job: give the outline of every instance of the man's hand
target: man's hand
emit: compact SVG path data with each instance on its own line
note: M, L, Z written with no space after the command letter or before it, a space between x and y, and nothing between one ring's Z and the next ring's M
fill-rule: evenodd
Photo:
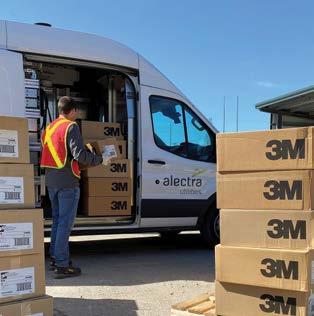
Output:
M95 148L90 144L89 143L84 146L91 152L91 153L96 154Z

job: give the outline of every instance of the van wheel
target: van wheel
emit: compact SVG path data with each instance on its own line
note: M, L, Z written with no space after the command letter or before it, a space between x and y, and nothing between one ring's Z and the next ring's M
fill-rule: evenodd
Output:
M205 218L205 220L201 228L201 234L204 241L212 248L220 242L220 229L219 210L215 207L211 207L208 212Z
M181 231L166 231L162 232L159 232L161 238L164 239L170 240L175 239L180 232Z

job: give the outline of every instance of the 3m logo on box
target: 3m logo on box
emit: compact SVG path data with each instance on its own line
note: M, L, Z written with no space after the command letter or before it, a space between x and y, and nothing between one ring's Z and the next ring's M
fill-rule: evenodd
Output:
M111 204L111 210L127 210L128 207L127 202L128 201L112 201Z
M295 224L295 226L292 220L271 219L268 223L268 226L272 228L271 230L267 230L267 234L270 238L277 239L283 238L284 239L306 239L306 221L304 220L297 220Z
M127 182L121 183L123 182L116 182L112 183L112 191L126 191L124 192L128 191L128 184Z
M111 127L105 126L104 129L104 135L108 137L118 137L122 136L121 129L117 127Z
M265 188L269 188L269 192L264 192L263 194L266 199L271 200L302 200L302 180L298 180L292 181L292 183L290 187L289 181L283 181L269 180L265 182L264 186Z
M114 173L126 173L127 171L127 164L125 163L111 163L110 167L110 171Z
M286 300L283 296L275 296L268 294L262 294L260 298L264 303L259 305L259 306L261 310L262 311L266 313L273 313L283 315L290 315L295 316L297 311L297 302L296 298L292 297L288 297Z
M267 159L272 160L278 160L283 159L281 160L292 159L292 160L299 159L305 159L305 139L296 139L294 145L290 139L285 139L283 140L270 140L266 145L267 148L271 148L271 152L266 152L266 155Z
M269 278L274 278L272 277L280 278L298 280L299 270L297 261L288 261L288 265L284 260L275 260L270 258L266 258L261 261L261 264L265 266L265 269L260 270L262 275Z

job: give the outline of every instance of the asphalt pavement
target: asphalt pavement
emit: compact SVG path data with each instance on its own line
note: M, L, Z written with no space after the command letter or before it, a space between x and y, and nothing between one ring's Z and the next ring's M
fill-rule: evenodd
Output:
M79 277L60 280L55 280L47 269L46 274L47 294L54 296L54 316L170 316L171 305L207 292L214 291L214 253L202 244L200 235L195 233L185 233L180 235L174 240L164 240L156 234L112 235L73 237L71 243L72 261L82 268L83 274ZM48 269L48 258L46 258L46 264Z

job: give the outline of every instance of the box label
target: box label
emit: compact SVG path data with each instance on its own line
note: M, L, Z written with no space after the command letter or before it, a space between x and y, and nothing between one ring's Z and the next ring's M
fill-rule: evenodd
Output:
M298 280L299 278L299 266L298 261L291 261L279 260L275 260L271 258L266 258L261 261L262 266L266 268L260 270L261 274L266 277L271 278L282 278L287 279Z
M272 160L281 160L279 159L285 160L290 159L294 160L299 159L305 159L305 139L296 139L294 144L290 139L277 140L279 139L274 139L267 142L266 147L271 149L271 151L267 152L266 151L266 155L267 159Z
M6 223L4 224L0 224L0 251L21 250L33 249L33 223Z
M16 158L19 156L18 147L18 132L14 130L6 130L0 129L0 157L9 157Z
M122 136L121 129L119 127L109 126L105 126L104 129L104 135L107 137L120 137Z
M302 195L303 191L302 186L302 180L298 180L292 181L291 185L288 181L284 181L268 180L267 182L266 180L264 187L269 189L267 190L270 190L263 193L265 198L269 200L302 200Z
M0 177L0 204L23 204L24 202L24 188L23 177Z
M0 297L6 297L22 295L31 294L35 292L35 271L33 266L28 268L15 269L0 271Z
M284 239L300 239L304 240L307 238L306 235L306 221L304 220L299 220L295 221L295 223L291 220L271 219L268 223L268 227L272 229L267 230L267 233L270 238L277 239L283 238Z
M112 158L116 158L117 157L117 153L114 145L105 145L102 151L102 155L105 165L107 165Z
M44 314L42 313L38 313L29 315L30 316L44 316Z
M265 313L279 314L288 315L296 315L297 309L297 302L296 298L292 297L288 297L287 300L284 296L265 294L263 294L260 298L262 302L259 306L261 310Z

